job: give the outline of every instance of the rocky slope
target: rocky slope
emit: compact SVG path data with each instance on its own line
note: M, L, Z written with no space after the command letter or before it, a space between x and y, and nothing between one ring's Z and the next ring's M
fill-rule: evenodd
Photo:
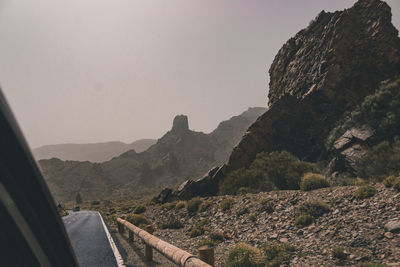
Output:
M225 177L227 173L242 167L248 167L257 153L286 150L303 160L316 161L327 157L325 142L328 134L346 111L351 111L376 89L381 81L400 74L400 41L397 30L391 23L391 9L385 2L378 0L359 0L354 6L346 10L329 13L322 11L310 25L285 43L276 56L270 68L269 109L253 124L240 142L234 149L227 163L217 169L212 169L209 174L195 182L189 181L180 187L172 196L177 197L191 197L195 195L213 195L217 193L219 181Z
M289 261L282 266L333 266L341 265L348 266L359 266L363 262L385 263L391 266L400 266L400 260L400 204L400 193L376 184L377 193L373 197L365 199L355 199L356 186L326 188L308 192L298 191L274 191L235 197L232 207L226 211L222 211L220 206L221 202L230 196L206 197L202 201L210 201L210 206L204 211L191 214L184 208L179 209L175 208L168 210L166 205L149 206L143 215L152 220L154 225L160 225L172 219L181 223L184 228L176 229L156 229L155 235L166 241L192 253L197 254L196 247L199 242L205 239L215 239L216 247L216 266L224 266L229 250L241 241L257 247L263 244L280 243L286 243L294 246L295 250ZM295 210L302 204L312 200L322 201L328 205L329 211L318 218L309 226L297 226L295 221L296 215ZM332 256L333 247L340 247L344 249L345 259L340 260ZM198 223L202 223L204 232L196 237L190 237L192 231ZM266 211L259 200L267 199L272 205L273 211ZM121 213L116 216L125 216Z
M40 165L53 196L58 200L67 201L73 200L76 193L81 192L83 199L97 199L105 197L120 197L137 193L144 188L157 188L164 185L175 185L188 177L195 177L203 174L210 168L226 161L233 147L240 139L248 128L265 110L264 108L251 108L241 114L221 123L212 133L207 134L190 130L187 117L183 115L175 116L172 129L168 132L146 151L137 154L135 150L130 150L111 160L101 163L97 163L73 161L63 161L58 159L40 160Z
M145 151L152 145L156 143L156 140L152 139L141 139L129 144L121 142L111 142L87 144L59 144L42 146L34 149L33 150L34 157L38 160L56 158L63 160L83 161L98 162L103 162L111 159L129 150L134 150L138 153Z

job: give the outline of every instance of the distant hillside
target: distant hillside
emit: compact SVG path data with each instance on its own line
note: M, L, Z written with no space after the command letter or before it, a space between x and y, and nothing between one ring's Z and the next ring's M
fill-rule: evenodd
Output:
M47 182L56 200L63 201L73 200L76 193L80 192L83 199L95 199L113 196L120 197L138 192L145 188L153 188L168 185L175 185L189 177L195 177L203 175L206 171L212 167L226 162L234 146L238 143L249 127L267 109L263 108L251 108L241 114L221 123L212 133L207 134L190 130L187 116L179 115L175 117L172 129L168 132L146 151L138 153L134 150L130 150L111 160L101 163L97 163L73 161L63 161L58 159L40 160L39 162Z
M58 158L62 160L87 161L94 162L103 162L111 159L129 150L135 149L134 150L139 153L144 151L157 142L153 139L141 139L129 144L121 142L106 142L102 143L80 144L58 144L39 147L33 150L33 154L37 160L45 159Z

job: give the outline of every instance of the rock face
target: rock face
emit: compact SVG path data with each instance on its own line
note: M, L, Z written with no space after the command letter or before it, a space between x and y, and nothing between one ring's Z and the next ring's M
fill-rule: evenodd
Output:
M241 141L234 149L227 163L215 172L178 190L175 195L191 195L183 191L199 192L200 195L216 195L219 181L229 172L242 167L248 167L257 154L262 151L269 152L279 150L286 150L303 160L314 161L322 158L326 152L324 141L329 132L346 111L351 110L376 89L381 81L394 76L400 72L400 41L396 28L392 25L390 8L386 3L379 0L360 0L351 8L333 13L321 12L307 28L302 30L284 44L276 56L269 71L270 76L269 109L251 126Z
M369 82L380 82L383 73L393 73L393 67L399 63L399 44L397 31L391 23L390 7L384 2L377 0L360 0L351 8L340 12L328 13L322 11L310 25L285 43L276 56L269 71L270 77L269 105L270 106L281 98L284 94L289 94L299 99L303 98L315 91L323 91L327 95L334 94L336 98L340 96L345 99L338 99L344 104L343 108L353 104L357 104L362 94L353 89L357 86L349 83L349 79L355 80L358 85L364 85L368 88L359 88L359 90L368 90ZM346 93L353 93L349 95L338 94L340 91ZM340 88L344 85L351 88Z
M69 161L62 161L58 159L43 160L39 162L51 191L57 200L67 201L73 199L78 191L84 199L97 199L110 196L119 197L132 194L144 190L155 189L159 186L174 185L178 184L188 177L198 177L212 167L226 162L232 149L240 140L247 129L266 108L251 108L241 114L221 123L213 132L207 134L190 130L187 116L183 115L176 116L171 129L152 146L142 153L138 153L134 150L130 150L111 160L98 164L89 162Z

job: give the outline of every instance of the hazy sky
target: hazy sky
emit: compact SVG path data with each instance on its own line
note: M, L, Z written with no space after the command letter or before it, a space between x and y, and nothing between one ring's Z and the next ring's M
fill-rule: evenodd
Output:
M220 122L240 113L251 106L267 106L268 70L274 56L285 41L307 25L321 10L332 11L350 7L356 0L195 0L0 0L0 83L30 145L34 147L47 144L75 142L80 143L118 140L128 142L141 138L159 138L169 129L176 114L188 114L191 129L208 132L214 129ZM394 24L399 28L400 22L400 0L387 1L392 8Z

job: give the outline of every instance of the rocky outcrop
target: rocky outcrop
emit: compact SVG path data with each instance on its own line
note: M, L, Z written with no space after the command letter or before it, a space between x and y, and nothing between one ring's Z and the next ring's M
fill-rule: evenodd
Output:
M229 172L249 165L258 153L264 151L286 150L303 160L314 161L321 159L326 153L324 142L328 133L345 112L351 110L376 89L381 81L394 76L400 72L400 41L396 28L392 25L390 8L385 2L378 0L360 0L352 7L343 11L329 13L322 11L310 25L285 43L276 56L270 68L269 108L249 129L241 141L233 150L227 163L211 176L209 175L195 182L189 182L174 194L189 196L185 191L201 192L200 195L216 195L218 182Z
M336 173L347 172L354 173L354 167L357 161L369 152L370 145L368 141L374 134L375 130L368 125L364 125L360 127L353 127L345 132L345 133L334 142L333 149L333 158L330 162L328 168L328 174L333 177L337 176Z
M176 133L180 133L189 131L189 128L188 119L186 115L176 115L173 121L173 126L171 130L172 132Z
M385 2L378 0L360 0L352 8L332 13L322 11L310 25L285 43L276 56L269 71L270 77L269 104L270 106L284 95L289 94L301 99L315 91L325 91L325 94L333 94L337 97L340 91L350 94L341 95L343 104L351 105L359 102L362 93L356 92L355 87L363 91L372 86L367 82L378 82L382 80L382 73L386 73L387 78L394 72L394 66L398 66L399 58L399 43L397 30L392 26L390 8ZM356 84L349 83L349 79L354 80ZM346 85L351 88L338 89ZM364 85L368 88L359 87L356 85Z
M346 131L339 139L335 141L334 145L334 149L339 150L343 150L347 148L356 142L364 142L368 139L374 134L374 130L372 129L367 125L364 125L360 127L354 127Z

